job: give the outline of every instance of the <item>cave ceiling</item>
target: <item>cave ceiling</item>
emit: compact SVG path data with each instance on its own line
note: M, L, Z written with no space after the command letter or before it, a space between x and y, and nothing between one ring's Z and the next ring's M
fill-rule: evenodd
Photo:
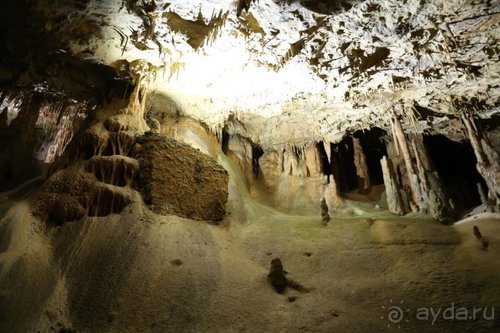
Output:
M85 0L32 1L32 6L10 0L12 11L29 13L29 18L9 13L2 22L7 31L3 39L3 62L15 69L1 71L0 79L18 84L39 83L51 75L46 73L37 77L32 69L37 61L46 69L54 59L70 55L89 63L112 66L120 73L139 69L148 72L151 106L157 112L173 112L198 119L216 132L226 129L246 136L264 146L288 144L301 145L316 140L338 141L346 133L377 126L388 130L393 115L401 116L408 130L442 133L456 139L463 137L458 113L465 109L476 113L483 119L499 113L500 75L499 65L500 5L499 1L443 0L289 1L265 0L218 0L204 1L182 0ZM100 84L86 78L87 89Z

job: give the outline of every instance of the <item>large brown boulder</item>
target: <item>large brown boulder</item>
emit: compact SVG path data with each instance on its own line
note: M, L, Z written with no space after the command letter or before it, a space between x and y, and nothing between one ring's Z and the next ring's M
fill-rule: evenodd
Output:
M138 157L140 167L137 185L142 193L145 203L149 205L154 212L162 214L173 214L187 218L199 220L218 221L224 218L225 212L225 205L228 195L228 174L213 158L186 144L177 141L164 135L149 133L139 138Z

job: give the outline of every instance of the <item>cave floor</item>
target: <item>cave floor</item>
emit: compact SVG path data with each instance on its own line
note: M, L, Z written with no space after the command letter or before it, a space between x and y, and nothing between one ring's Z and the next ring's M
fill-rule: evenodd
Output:
M62 328L88 332L499 332L500 276L500 216L487 214L451 227L421 216L397 217L367 204L350 204L349 213L333 215L328 227L322 226L320 215L287 214L252 200L234 171L229 170L231 176L228 215L220 225L155 214L144 207L138 195L132 204L119 215L89 218L57 227L47 227L32 217L27 202L21 198L0 203L0 332L59 332ZM267 280L271 259L281 257L288 278L309 289L301 292L289 288L282 295L275 292ZM471 231L475 224L489 240L489 248L485 252ZM483 309L471 318L474 307ZM469 314L463 318L464 308Z

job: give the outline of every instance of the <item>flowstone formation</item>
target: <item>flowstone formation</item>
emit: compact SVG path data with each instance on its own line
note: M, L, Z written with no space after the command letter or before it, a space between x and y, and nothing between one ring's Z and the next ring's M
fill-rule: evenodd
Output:
M132 112L136 99L132 100L127 106L121 108L114 104L98 111L97 120L87 129L78 135L66 152L50 169L51 175L32 199L35 215L51 224L58 225L88 217L118 214L133 201L139 198L135 189L141 190L145 203L158 213L172 214L199 220L220 221L224 216L227 197L227 172L210 157L187 145L161 134L144 133L146 126L144 120Z

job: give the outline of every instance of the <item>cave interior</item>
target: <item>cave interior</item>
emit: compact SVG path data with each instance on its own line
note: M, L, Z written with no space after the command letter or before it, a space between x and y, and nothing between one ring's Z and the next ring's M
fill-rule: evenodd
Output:
M500 5L497 1L395 0L53 0L3 0L0 21L0 332L500 332Z

